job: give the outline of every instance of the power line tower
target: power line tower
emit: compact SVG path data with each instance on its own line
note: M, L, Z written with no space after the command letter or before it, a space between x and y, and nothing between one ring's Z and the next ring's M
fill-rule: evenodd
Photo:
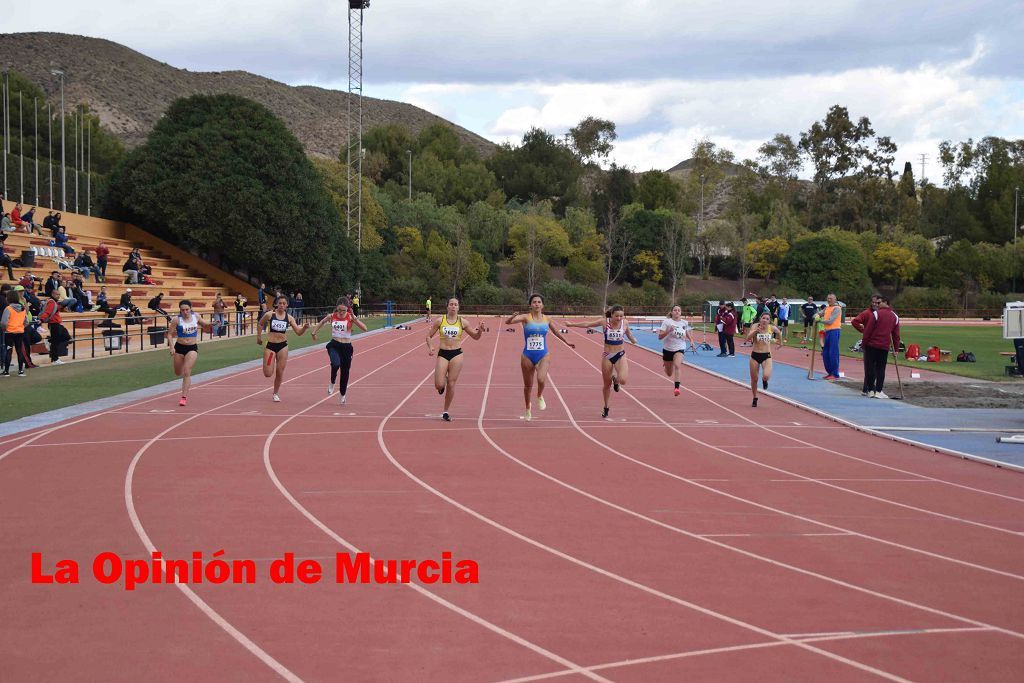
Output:
M925 169L929 154L925 153L921 153L919 156L921 163L921 178L920 183L923 188L926 179L925 174Z
M346 235L350 237L354 226L357 233L357 249L361 253L361 197L362 175L361 171L363 155L362 142L362 107L363 43L362 32L364 11L370 6L369 0L349 0L348 26L349 31L347 119L347 202Z

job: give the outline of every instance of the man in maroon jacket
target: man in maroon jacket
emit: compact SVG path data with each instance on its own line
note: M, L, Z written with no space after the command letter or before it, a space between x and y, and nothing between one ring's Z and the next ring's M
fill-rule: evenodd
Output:
M851 323L854 328L863 335L869 319L874 317L875 311L877 310L880 297L877 293L871 296L869 308L864 310L852 319ZM865 376L862 388L862 395L868 396L872 390L868 383L868 375L866 370L867 358L866 352L864 356L865 370ZM862 353L864 352L862 340Z
M886 297L880 296L877 311L869 318L864 330L863 342L865 375L865 385L870 397L884 399L889 397L883 392L887 360L890 349L900 349L899 318L891 308Z
M737 328L737 318L734 306L732 303L721 302L719 308L715 321L719 339L720 353L717 357L735 356L734 336Z

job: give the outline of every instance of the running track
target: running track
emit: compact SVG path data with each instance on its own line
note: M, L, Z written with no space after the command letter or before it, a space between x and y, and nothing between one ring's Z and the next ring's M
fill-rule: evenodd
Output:
M257 368L196 386L186 410L166 395L0 442L0 663L6 680L79 679L506 680L1019 680L1024 667L1024 476L859 433L765 396L753 411L748 391L688 368L683 395L674 399L657 355L630 348L631 383L612 399L611 421L599 420L598 338L574 332L577 353L556 342L546 409L521 422L520 337L496 323L480 342L465 341L466 361L450 425L441 422L421 325L358 340L348 406L324 395L326 355L318 353L292 358L279 405ZM443 549L480 563L479 585L275 585L264 579L269 561L285 552L321 560L332 579L334 552L359 549L384 558L438 559ZM196 550L258 560L260 579L255 585L144 585L131 592L94 582L87 568L101 550L141 559L157 547L166 557L187 558ZM33 551L82 563L82 583L72 586L31 585L28 560Z

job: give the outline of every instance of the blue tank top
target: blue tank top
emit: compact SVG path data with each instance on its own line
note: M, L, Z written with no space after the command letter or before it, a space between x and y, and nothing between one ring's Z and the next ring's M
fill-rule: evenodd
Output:
M529 317L523 327L525 342L524 351L546 351L546 336L549 330L549 323L548 319L545 315L542 321L538 322Z
M177 318L176 332L178 338L197 338L198 334L198 318L193 312L191 320L186 321L180 314Z

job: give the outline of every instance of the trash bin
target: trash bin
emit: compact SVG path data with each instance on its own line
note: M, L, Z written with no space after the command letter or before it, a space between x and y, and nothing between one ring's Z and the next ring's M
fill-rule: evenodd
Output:
M159 346L164 345L167 331L167 327L157 326L152 326L147 328L147 332L149 335L151 346Z
M122 341L125 334L124 330L116 329L104 329L102 333L104 340L104 350L120 350L122 345Z
M34 250L22 250L21 255L22 267L27 268L31 268L35 267L35 257L36 255Z

